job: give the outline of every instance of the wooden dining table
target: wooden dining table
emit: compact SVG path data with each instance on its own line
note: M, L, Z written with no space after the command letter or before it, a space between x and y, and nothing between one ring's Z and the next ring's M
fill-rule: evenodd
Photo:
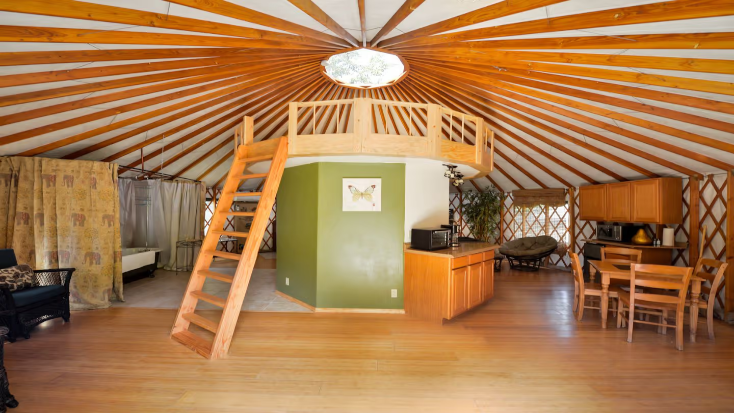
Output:
M601 308L602 328L607 328L608 305L610 280L614 279L630 281L631 265L619 264L615 264L605 261L589 260L590 265L602 275L601 280L602 289L601 302ZM691 342L696 342L696 335L698 316L698 306L702 284L705 280L694 275L691 279L690 310L690 338Z

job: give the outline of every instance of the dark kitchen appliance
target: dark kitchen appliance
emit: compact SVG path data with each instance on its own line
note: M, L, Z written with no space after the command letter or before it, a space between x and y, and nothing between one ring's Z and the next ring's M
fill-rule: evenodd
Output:
M450 246L451 233L451 229L442 228L414 229L411 230L411 248L430 251L447 248Z
M459 245L459 226L455 224L451 224L447 225L441 225L441 228L451 230L449 246L452 247L458 247Z
M641 227L639 226L608 224L599 224L597 227L597 239L601 240L621 242L630 242L635 234Z
M601 250L605 245L586 242L584 246L583 255L583 275L586 282L590 282L590 265L589 260L601 260ZM601 280L597 279L596 282L601 282Z

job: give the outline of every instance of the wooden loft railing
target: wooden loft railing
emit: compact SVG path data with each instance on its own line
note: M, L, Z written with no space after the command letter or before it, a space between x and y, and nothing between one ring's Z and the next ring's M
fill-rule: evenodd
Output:
M294 102L290 104L289 123L289 156L371 155L426 158L471 166L478 171L478 175L485 175L493 170L494 150L494 134L485 124L482 118L450 110L439 105L357 98L353 99L307 102Z

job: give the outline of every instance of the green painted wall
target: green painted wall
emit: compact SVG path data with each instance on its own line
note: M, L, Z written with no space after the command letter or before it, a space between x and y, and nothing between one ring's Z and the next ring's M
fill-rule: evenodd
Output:
M403 235L405 208L405 164L378 164L322 163L319 170L318 267L317 303L319 308L358 308L403 309ZM382 178L382 206L380 212L342 212L342 178ZM390 289L398 289L398 298L391 298Z
M291 296L316 307L317 263L318 184L319 164L309 164L285 169L280 185L277 197L277 221L276 225L277 249L277 266L276 289ZM286 277L289 278L289 285L286 285Z
M405 209L405 164L318 163L286 169L279 189L277 203L277 272L276 289L319 308L350 308L403 309L403 236ZM342 178L382 178L382 207L380 212L342 212ZM398 298L391 298L391 289L398 289ZM285 285L285 277L290 277L290 286Z

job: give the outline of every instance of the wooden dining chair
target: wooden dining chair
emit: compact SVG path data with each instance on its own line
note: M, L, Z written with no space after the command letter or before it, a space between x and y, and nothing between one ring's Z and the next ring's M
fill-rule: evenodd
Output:
M583 314L585 308L593 309L597 309L601 312L601 306L597 307L586 304L586 297L597 297L601 299L602 288L601 284L589 283L584 283L583 273L579 258L576 253L568 253L570 254L575 287L574 294L573 312L576 314L578 322L582 320ZM612 311L617 312L617 307L618 295L621 290L613 286L609 286L609 296L612 306Z
M618 247L605 247L601 249L601 260L609 262L613 264L637 264L641 263L642 251L637 249ZM595 274L590 274L590 281L595 283Z
M671 326L667 321L669 311L675 313L676 345L677 350L683 350L683 326L685 303L694 268L644 264L632 264L630 272L630 292L623 291L619 292L618 323L626 321L628 325L628 342L632 342L634 323L656 325L663 329ZM660 316L660 322L656 323L648 319L642 320L635 320L634 315L638 308L642 311L651 311ZM643 292L635 287L646 287L650 289ZM676 295L669 295L669 291L674 291ZM667 292L653 289L668 290Z
M699 309L707 309L707 330L709 339L715 340L713 325L714 313L717 300L722 308L724 308L724 304L719 294L724 287L725 281L725 272L729 264L715 260L700 257L694 269L693 274L708 281L710 285L701 285L701 294L706 295L705 299L700 300L698 304ZM691 302L689 297L686 298L686 306L690 307ZM712 272L705 271L706 268L710 268ZM695 319L698 319L697 314Z

